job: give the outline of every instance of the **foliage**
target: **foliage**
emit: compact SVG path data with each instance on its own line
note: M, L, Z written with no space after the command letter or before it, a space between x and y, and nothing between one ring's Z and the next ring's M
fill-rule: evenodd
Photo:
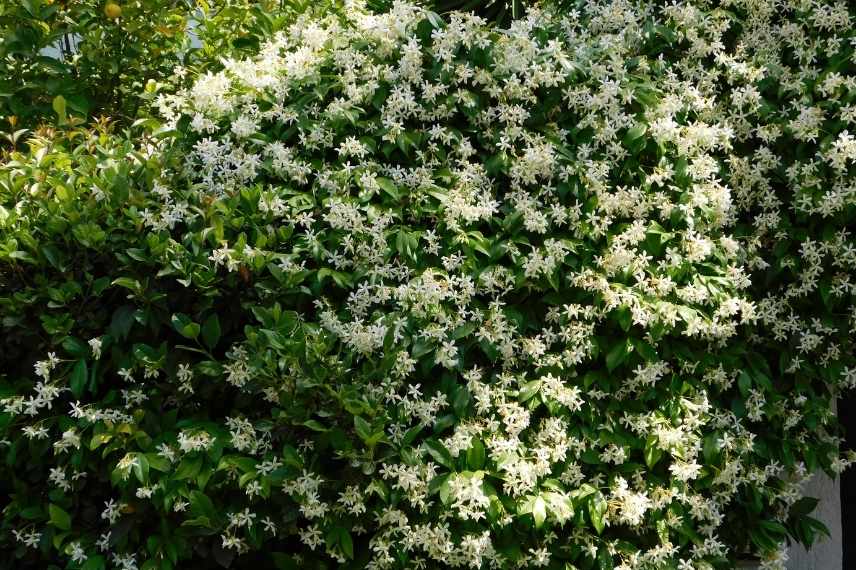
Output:
M191 67L197 74L204 66L217 67L222 56L227 55L233 57L246 56L256 53L261 45L266 39L292 22L298 14L330 12L336 4L328 1L322 2L268 0L264 2L251 3L244 0L219 0L211 3L199 2L199 11L195 15L193 32L200 44L197 52L192 53Z
M856 386L856 245L847 224L856 215L853 17L847 4L732 3L727 10L701 1L667 6L614 0L563 15L534 10L502 30L473 15L453 13L447 19L403 2L376 16L350 4L339 15L307 15L271 34L252 56L193 71L192 86L156 93L163 125L148 119L115 134L109 122L37 136L0 167L0 365L3 513L0 547L6 566L87 568L263 567L685 569L732 568L735 558L757 554L766 568L781 568L788 537L810 544L823 529L800 485L816 470L838 473L855 459L839 456L838 426L829 406L842 390Z
M332 3L281 2L277 0L137 0L132 2L93 0L24 0L20 2L0 2L0 119L11 120L12 128L31 127L56 120L55 99L60 96L66 103L68 115L86 118L102 115L127 125L144 112L153 92L164 86L180 84L186 67L197 72L201 69L217 68L221 56L257 50L261 38L271 35L300 13L329 9Z
M500 26L505 27L515 19L523 17L529 4L521 0L440 0L432 4L433 8L443 15L455 11L468 11L476 14ZM555 2L551 4L562 9L567 7L564 2Z
M54 116L52 105L55 96L62 96L67 103L69 113L85 116L102 114L115 118L133 118L142 101L141 96L148 80L169 76L179 60L179 55L188 47L186 3L182 0L146 0L124 3L106 3L100 0L22 0L0 4L0 117L16 116L18 125L29 127ZM107 5L118 7L118 12L111 12Z

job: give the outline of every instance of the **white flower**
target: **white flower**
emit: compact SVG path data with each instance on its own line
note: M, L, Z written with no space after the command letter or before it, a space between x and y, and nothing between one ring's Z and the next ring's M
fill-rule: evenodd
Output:
M97 360L101 358L102 339L96 337L89 340L88 343L92 351L93 357Z
M80 543L81 542L74 542L71 546L71 559L73 562L82 564L84 562L88 559L88 557Z

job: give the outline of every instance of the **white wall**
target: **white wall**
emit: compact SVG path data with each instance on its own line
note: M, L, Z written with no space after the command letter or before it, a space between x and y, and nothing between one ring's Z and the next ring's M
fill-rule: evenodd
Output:
M840 478L833 480L821 472L814 475L804 489L804 495L818 497L820 501L815 511L810 515L825 523L829 530L831 537L820 542L815 543L809 552L796 543L789 550L789 559L787 565L788 570L843 570L843 561L840 491Z

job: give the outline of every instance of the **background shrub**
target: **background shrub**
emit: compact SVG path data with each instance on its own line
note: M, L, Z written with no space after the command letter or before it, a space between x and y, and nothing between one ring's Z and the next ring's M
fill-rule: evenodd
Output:
M257 50L261 39L272 34L300 13L328 11L335 7L329 2L314 3L237 0L136 0L132 2L93 0L25 0L0 3L0 118L11 131L56 122L55 97L63 97L67 114L85 118L104 116L126 126L145 113L147 102L160 87L181 83L184 68L195 70L218 66L221 56Z

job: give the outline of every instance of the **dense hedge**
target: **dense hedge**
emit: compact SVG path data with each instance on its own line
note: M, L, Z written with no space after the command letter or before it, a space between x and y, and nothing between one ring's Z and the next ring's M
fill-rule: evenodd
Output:
M160 123L151 118L121 134L83 128L36 139L0 167L0 389L4 496L0 561L16 567L118 568L237 567L691 569L731 568L735 559L758 555L766 568L782 568L788 538L808 544L823 530L800 486L813 471L839 472L855 459L838 453L841 438L830 403L856 380L856 244L847 223L856 216L853 8L842 2L690 2L679 6L614 0L559 14L534 9L504 30L456 12L446 19L404 2L377 16L350 5L343 15L304 18L269 39L250 59L224 59L222 71L199 73L191 87L157 97Z

